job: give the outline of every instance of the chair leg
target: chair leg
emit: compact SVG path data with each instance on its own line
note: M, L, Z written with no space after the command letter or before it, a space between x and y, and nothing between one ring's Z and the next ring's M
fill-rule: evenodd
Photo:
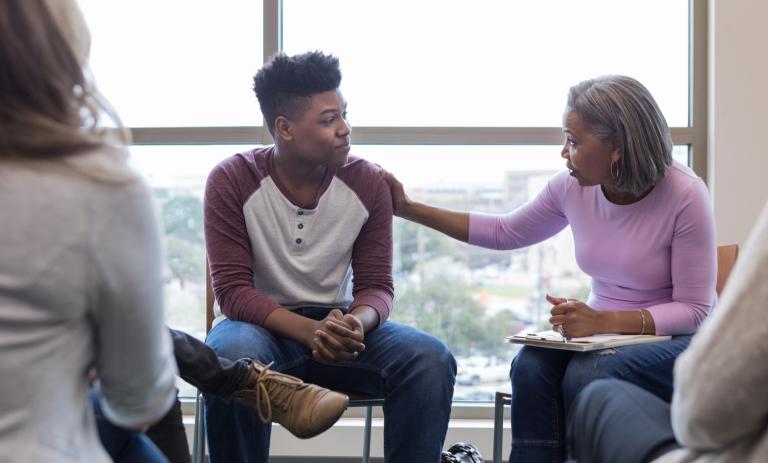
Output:
M363 456L362 463L369 463L370 457L370 442L371 438L372 418L372 405L366 406L365 418L365 422L363 442Z
M503 432L504 430L503 424L504 414L504 405L510 402L510 398L506 393L497 392L495 396L494 415L493 447L493 463L502 463L502 458Z
M196 399L195 421L194 426L193 446L192 463L204 463L205 459L205 449L206 445L205 438L205 429L203 413L203 402L201 393L198 391Z

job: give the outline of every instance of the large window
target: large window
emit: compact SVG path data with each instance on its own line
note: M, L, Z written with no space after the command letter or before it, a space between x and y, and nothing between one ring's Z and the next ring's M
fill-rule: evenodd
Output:
M251 76L262 62L262 2L250 0L228 0L224 2L177 0L80 0L92 34L91 65L101 90L118 110L126 126L137 127L251 126L261 124L261 115L250 88Z
M291 54L317 48L340 57L344 79L341 86L349 105L354 154L383 165L401 179L413 197L448 208L504 213L531 199L563 164L560 154L562 111L569 86L583 79L609 73L630 74L646 84L657 99L673 130L676 160L692 165L705 177L704 78L702 0L655 0L639 2L600 0L539 2L500 0L457 1L449 0L329 0L133 1L81 0L93 35L92 66L101 89L134 132L133 164L153 186L166 231L168 320L171 325L204 337L205 255L202 228L202 193L207 174L216 163L235 152L270 143L251 87L251 77L266 58L281 49ZM544 243L517 251L498 252L465 245L426 228L396 218L394 225L395 310L392 319L430 331L449 345L460 363L456 400L489 400L495 390L509 390L508 369L516 350L502 338L524 327L547 324L545 293L585 299L590 282L575 263L572 237L567 229Z
M283 49L290 54L315 49L333 52L342 62L344 79L341 87L350 103L350 117L357 126L559 127L568 87L579 81L604 74L628 74L640 80L654 93L671 126L688 125L688 0L653 0L640 2L601 0L553 0L543 1L477 0L470 2L455 0L398 0L376 1L344 0L289 0L282 2Z

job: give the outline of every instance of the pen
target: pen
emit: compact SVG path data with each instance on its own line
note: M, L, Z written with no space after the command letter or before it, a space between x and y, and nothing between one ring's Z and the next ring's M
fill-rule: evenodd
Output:
M560 335L562 338L562 342L567 342L567 338L566 337L563 329L562 324L558 324L557 327L557 331Z
M562 342L567 342L569 338L566 335L562 324L558 324L557 326L557 330L560 335L562 338ZM578 300L570 298L565 298L566 302L566 303L571 302L575 302Z

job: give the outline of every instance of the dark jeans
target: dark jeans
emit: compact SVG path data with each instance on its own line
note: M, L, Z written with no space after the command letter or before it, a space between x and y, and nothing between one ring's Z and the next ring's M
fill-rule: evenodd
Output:
M92 389L89 393L94 412L97 429L101 443L104 448L115 463L167 463L168 461L165 457L149 438L140 432L128 430L114 425L104 417L101 407L98 393Z
M146 432L147 437L161 450L170 463L188 463L191 461L190 456L190 451L184 426L181 411L181 404L178 398L171 409L161 420L150 427Z
M565 418L577 394L592 381L602 378L618 378L637 385L665 401L671 401L673 386L673 367L675 359L688 345L692 336L675 336L670 341L633 345L597 351L580 353L528 346L523 347L513 361L511 370L512 392L511 412L512 420L512 447L509 462L561 462L565 460L566 449Z
M612 379L601 379L591 383L577 396L568 419L567 433L571 457L580 462L591 463L609 463L613 462L634 463L647 463L678 447L672 430L669 404L658 397L635 385L624 381Z
M291 339L274 335L263 327L248 323L224 320L211 329L206 342L221 356L227 358L254 358L264 362L274 362L272 369L324 386L385 397L384 445L385 461L395 463L438 463L448 425L456 370L455 360L444 344L432 336L414 328L387 321L365 336L366 349L356 359L330 364L321 364L313 360L307 347ZM261 422L256 413L250 408L206 394L206 426L212 463L266 462L268 458L271 426ZM315 319L323 319L329 309L297 309L299 314Z
M249 361L244 359L233 361L229 359L220 357L207 345L201 341L181 331L170 329L174 347L174 353L180 377L206 394L212 394L226 398L238 390L240 385L247 376L249 368Z
M99 433L102 443L115 461L124 463L165 461L150 458L154 451L159 456L158 448L170 463L190 463L190 453L181 413L181 405L177 397L176 403L165 416L146 431L146 435L116 427L102 418L98 421ZM248 373L249 365L247 360L232 361L218 357L213 350L201 341L181 331L169 329L173 341L175 357L180 377L205 393L228 397L238 389Z

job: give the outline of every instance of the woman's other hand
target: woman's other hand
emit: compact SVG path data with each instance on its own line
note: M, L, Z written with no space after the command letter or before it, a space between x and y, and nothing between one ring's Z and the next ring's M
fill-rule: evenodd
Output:
M582 302L576 300L546 295L546 300L553 305L549 321L555 330L559 331L557 327L562 327L561 334L569 338L589 336L602 332L600 313Z

